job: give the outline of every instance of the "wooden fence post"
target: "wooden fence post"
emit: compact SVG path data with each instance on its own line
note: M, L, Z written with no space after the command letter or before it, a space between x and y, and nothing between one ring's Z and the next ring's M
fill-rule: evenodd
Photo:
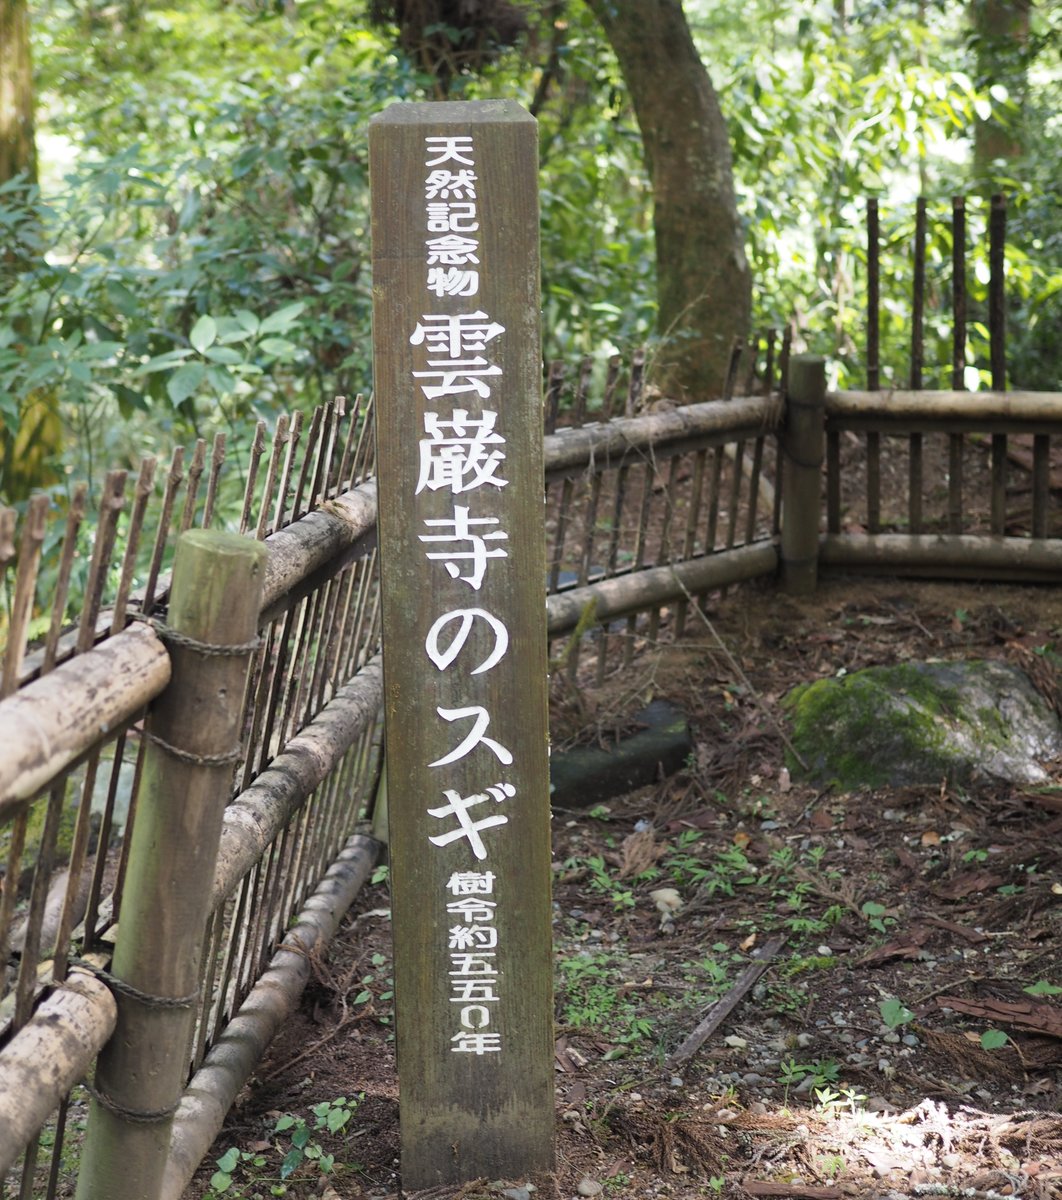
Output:
M825 402L826 386L825 359L819 356L801 355L792 357L789 367L785 422L780 444L785 456L782 493L781 582L783 590L790 594L808 594L816 590L821 502L821 478L825 439Z
M375 366L387 761L403 1188L415 1189L485 1177L518 1176L551 1166L554 1101L543 460L539 310L536 122L513 101L394 104L370 123Z
M98 1058L87 1136L77 1188L77 1200L154 1200L159 1194L170 1143L172 1121L186 1081L188 1048L195 1018L201 945L209 907L224 808L230 799L234 764L239 754L241 701L257 628L267 551L261 543L232 534L199 530L183 534L176 551L166 641L173 661L171 682L155 702L147 723L144 780L134 823L112 970L118 1010L117 1031Z

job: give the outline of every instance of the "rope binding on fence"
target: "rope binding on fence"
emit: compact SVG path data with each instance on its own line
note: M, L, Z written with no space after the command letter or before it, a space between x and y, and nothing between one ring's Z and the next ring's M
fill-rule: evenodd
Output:
M226 645L207 643L179 631L157 618L141 613L134 612L129 614L131 620L146 624L152 628L166 646L175 646L190 650L204 657L237 657L252 654L260 648L263 639L257 637L245 643Z

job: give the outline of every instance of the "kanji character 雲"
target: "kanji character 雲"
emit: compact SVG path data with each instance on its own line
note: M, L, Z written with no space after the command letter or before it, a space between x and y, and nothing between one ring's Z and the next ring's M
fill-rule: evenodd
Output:
M429 353L434 356L432 365L445 366L437 360L439 355L452 360L460 360L464 355L485 349L487 342L505 332L505 327L493 321L480 309L473 313L451 314L423 314L409 339L411 345L425 344Z

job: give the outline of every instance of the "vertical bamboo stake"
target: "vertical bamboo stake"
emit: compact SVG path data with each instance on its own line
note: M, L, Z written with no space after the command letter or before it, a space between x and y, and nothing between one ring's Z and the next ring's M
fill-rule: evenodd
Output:
M989 239L990 279L989 284L989 316L992 389L998 391L1006 391L1006 308L1005 285L1005 252L1007 213L1006 196L995 193L990 200Z
M816 590L820 510L820 478L824 447L824 413L826 386L825 360L818 356L802 355L793 357L790 364L786 422L781 441L786 461L783 482L781 551L781 585L788 594L808 594Z
M910 386L912 390L921 390L923 383L924 345L924 321L927 215L926 199L921 196L917 202L916 215L912 295L911 343Z
M879 259L880 231L878 201L872 198L867 200L867 352L866 381L868 391L877 391L879 386L880 362L879 336L880 330L880 263Z
M240 706L257 623L267 550L255 540L225 533L193 529L178 540L170 607L172 678L150 714L143 789L134 826L120 917L122 935L112 963L118 1009L117 1032L98 1058L93 1102L77 1191L78 1200L153 1200L158 1194L168 1153L172 1119L183 1091L199 973L199 964L224 807L229 799L233 765L239 749Z
M952 389L964 390L967 309L966 304L965 253L966 221L965 198L958 196L952 199L952 299L953 321L952 356Z

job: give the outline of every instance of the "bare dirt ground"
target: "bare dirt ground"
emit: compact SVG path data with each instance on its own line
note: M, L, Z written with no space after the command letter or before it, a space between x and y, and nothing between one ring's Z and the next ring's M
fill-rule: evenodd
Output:
M871 1197L1062 1197L1062 764L1053 765L1057 787L986 786L959 791L942 782L898 791L843 795L799 782L787 769L781 697L799 682L873 665L928 658L1005 658L1025 668L1057 707L1062 646L1062 594L1044 589L855 581L826 583L807 601L751 588L733 591L679 642L646 647L620 676L598 689L556 681L553 741L606 739L651 698L667 698L688 713L695 751L681 774L595 809L555 814L556 1068L556 1171L528 1180L489 1181L404 1195L435 1198L704 1197ZM233 1168L225 1195L396 1199L400 1189L386 884L362 893L294 1017L241 1097L186 1199L207 1197L218 1157ZM671 1057L718 1001L730 997L733 1010L688 1058ZM294 1137L335 1157L329 1173L310 1155L281 1182L281 1163Z

